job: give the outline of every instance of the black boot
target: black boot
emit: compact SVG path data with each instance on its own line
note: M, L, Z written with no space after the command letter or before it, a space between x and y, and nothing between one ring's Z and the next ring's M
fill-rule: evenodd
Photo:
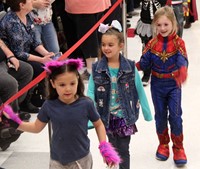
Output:
M185 17L185 23L184 28L187 29L191 27L191 24L189 16Z
M31 103L31 99L34 88L33 88L29 90L25 99L20 105L19 108L20 106L20 111L31 113L38 113L39 112L39 108L35 106Z

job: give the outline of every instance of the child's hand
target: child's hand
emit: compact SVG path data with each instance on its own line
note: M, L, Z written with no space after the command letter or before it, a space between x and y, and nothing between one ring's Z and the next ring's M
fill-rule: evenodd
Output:
M101 142L99 146L100 152L103 157L105 162L109 167L112 167L120 164L118 163L121 163L121 159L120 157L114 148L111 144L105 141L104 141L102 142Z
M15 122L20 125L22 122L22 121L18 116L12 109L11 106L7 105L5 106L4 106L3 110L3 114L9 119L13 120Z
M176 78L175 76L175 80L179 88L181 85L181 84L185 82L187 78L187 67L183 66L179 69L179 74Z

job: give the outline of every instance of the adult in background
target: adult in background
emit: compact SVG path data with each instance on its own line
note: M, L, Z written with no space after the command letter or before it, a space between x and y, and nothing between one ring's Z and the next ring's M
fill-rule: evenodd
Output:
M6 102L9 98L18 92L18 90L22 89L24 87L32 80L33 72L32 68L28 63L18 60L5 44L1 39L0 42L0 75L1 73L0 80L0 95L2 102ZM19 99L13 101L11 104L14 110L18 113L19 109L18 103L19 103L23 102L26 96L25 92Z
M110 0L72 0L65 0L65 13L62 17L62 21L64 29L66 33L66 38L69 49L70 48L94 26L102 16L104 11L109 8L110 4L111 6ZM86 80L88 80L91 70L92 63L94 62L97 57L98 53L99 42L98 33L96 29L80 46L80 49L83 56L76 56L78 57L82 57L85 59L87 68L84 72L82 77Z
M0 93L0 106L20 90L23 88L32 80L33 72L32 68L28 63L18 60L11 51L7 47L1 39L0 42ZM11 123L4 121L1 117L1 109L0 111L0 147L2 151L5 151L10 145L10 144L18 139L21 133L17 132L16 132ZM31 117L29 113L25 113L20 112L19 105L19 104L23 102L26 96L26 92L18 99L14 100L11 104L12 107L19 115L23 120L27 120Z
M34 9L31 13L32 17L33 17L36 30L36 39L41 43L43 43L44 47L49 51L56 53L58 53L60 49L59 48L58 40L57 36L52 20L52 13L53 15L52 7L52 3L56 0L33 0L33 5Z
M34 71L33 78L37 77L42 71L43 73L43 64L47 62L52 60L51 57L55 54L52 52L47 51L41 43L36 40L35 31L34 25L32 20L30 14L33 8L32 0L7 0L6 2L8 6L9 6L11 10L4 16L0 22L0 37L6 44L11 50L17 58L24 61L28 63L32 66ZM31 100L33 89L29 91L25 100L28 103L20 105L20 108L24 110L22 111L27 111L32 108L32 113L36 113L40 110L39 109L31 104ZM43 90L44 91L44 82L40 83ZM27 107L27 105L29 106L31 107ZM45 91L44 94L42 95L45 95Z

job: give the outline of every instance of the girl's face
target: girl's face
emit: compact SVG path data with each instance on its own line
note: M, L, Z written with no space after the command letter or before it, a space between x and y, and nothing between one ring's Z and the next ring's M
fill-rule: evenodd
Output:
M119 40L116 35L104 35L102 36L101 49L103 54L109 59L118 58L119 56L119 54L123 47L123 43L119 43Z
M78 84L78 79L77 75L73 72L65 72L65 73L58 75L54 81L51 80L51 84L53 88L55 88L58 94L58 98L63 102L67 104L69 104L75 101L76 99L77 90Z
M156 28L158 34L160 34L164 37L166 37L172 33L173 26L171 21L164 15L160 17L159 18L155 24Z

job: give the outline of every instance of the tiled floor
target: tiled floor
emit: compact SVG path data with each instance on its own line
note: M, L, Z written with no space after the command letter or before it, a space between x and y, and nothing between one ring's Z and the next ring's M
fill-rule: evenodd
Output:
M194 23L190 29L184 30L184 34L183 38L185 41L189 59L189 77L187 83L183 87L182 101L184 126L184 144L188 159L188 163L183 169L200 169L200 126L199 117L200 109L199 105L200 91L200 58L199 54L200 46L200 20L199 22ZM4 152L0 152L0 166L9 169L48 169L49 155L49 150L48 131L46 127L40 134L23 133L19 139L11 145L9 149ZM145 122L141 114L137 124L139 132L135 135L132 138L130 146L131 162L131 169L175 169L176 167L173 162L172 152L169 159L165 162L157 161L155 158L155 153L158 143L155 131L155 126L154 121L150 122ZM99 153L97 137L93 129L89 131L89 136L91 140L91 150L94 161L94 169L103 169L107 167L103 162L102 158ZM128 38L128 58L138 61L141 53L141 45L140 40L137 36L134 38ZM149 87L148 85L145 90L148 97L152 112L154 114ZM130 20L133 27L138 18L137 16ZM198 0L198 8L200 12L200 3ZM36 116L32 115L32 121Z

